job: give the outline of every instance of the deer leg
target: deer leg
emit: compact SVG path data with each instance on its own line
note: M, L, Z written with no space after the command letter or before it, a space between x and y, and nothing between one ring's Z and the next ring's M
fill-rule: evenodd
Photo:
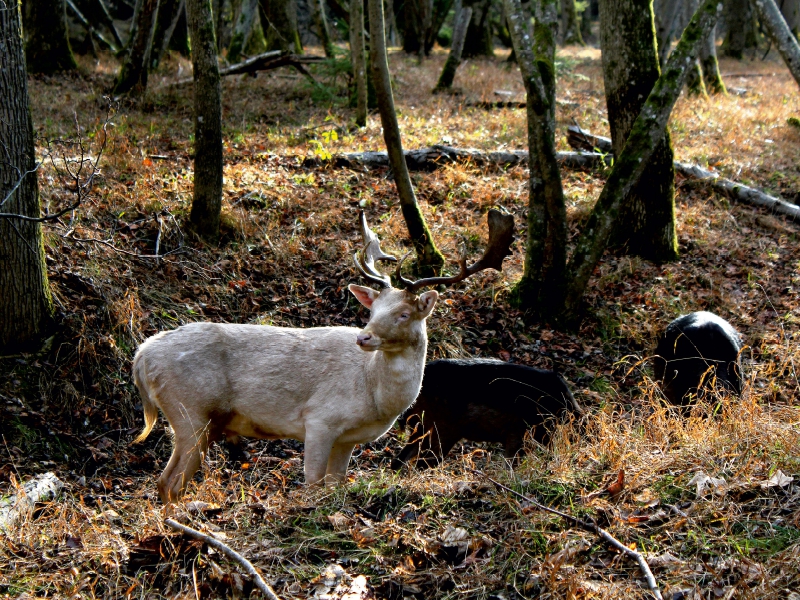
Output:
M305 482L309 485L325 485L325 477L333 447L336 439L336 434L332 433L325 429L309 430L307 429L305 438L304 461L304 466Z
M173 452L166 468L158 480L157 485L162 502L168 504L178 499L185 489L191 479L200 467L209 445L210 437L207 431L202 431L191 436L179 438L176 431L175 445Z
M335 443L328 460L326 476L326 484L343 484L346 480L347 469L354 445L349 443Z

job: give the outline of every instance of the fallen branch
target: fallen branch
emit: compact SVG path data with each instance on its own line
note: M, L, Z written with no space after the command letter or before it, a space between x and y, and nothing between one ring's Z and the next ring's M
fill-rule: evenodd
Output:
M326 57L294 54L280 50L275 50L258 55L236 64L220 69L219 73L221 77L241 74L256 73L260 71L272 70L286 66L293 67L306 76L311 77L304 65L324 62ZM193 82L193 76L170 83L174 86L181 85Z
M475 474L485 478L498 487L511 493L528 502L540 510L554 514L598 536L637 562L646 579L648 586L655 597L659 600L664 600L653 574L645 558L641 553L634 550L625 545L612 536L609 532L593 523L588 522L569 514L547 506L540 503L535 500L516 491L495 480L484 473L474 469L469 469Z
M221 552L231 559L239 563L248 575L250 575L258 588L265 596L271 600L280 600L273 590L264 580L256 570L251 562L234 550L219 540L211 536L179 523L171 518L166 518L165 524L193 538L201 541Z
M701 181L708 184L716 191L731 200L768 208L777 213L783 214L794 219L800 219L800 207L793 204L767 194L759 190L730 180L722 177L717 173L696 165L674 161L675 171L687 178ZM567 142L574 148L582 150L592 150L596 149L605 152L611 152L611 139L606 137L594 135L583 130L577 126L569 126L568 131Z
M63 483L50 471L34 478L21 486L17 494L7 499L0 500L0 531L7 531L21 519L33 510L35 503L47 501L55 499L63 487Z

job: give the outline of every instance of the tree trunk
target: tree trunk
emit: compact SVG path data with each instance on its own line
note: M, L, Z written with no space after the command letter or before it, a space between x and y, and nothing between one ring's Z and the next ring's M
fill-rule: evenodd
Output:
M780 53L796 82L800 85L800 46L777 7L774 0L754 0L762 25Z
M0 11L0 54L3 58L3 67L0 71L0 142L4 158L0 163L0 212L22 215L37 218L40 214L33 131L29 101L19 5L15 2ZM52 321L53 305L48 283L41 223L12 218L0 218L0 305L0 354L9 354L33 349L43 337Z
M121 68L113 93L117 95L131 92L135 95L143 94L147 86L148 67L151 48L153 25L157 18L159 0L139 0L137 15L134 21L128 51Z
M716 52L716 28L713 28L711 33L702 45L700 49L700 62L707 91L712 94L718 94L727 95L727 91L720 72Z
M685 29L677 46L634 123L621 155L619 156L589 218L577 240L567 271L572 277L568 284L566 298L562 315L567 320L573 320L577 318L588 282L604 251L616 224L622 202L638 182L665 134L667 122L688 74L687 66L693 63L699 51L699 47L716 22L721 7L718 0L705 0Z
M303 50L297 25L296 8L294 0L260 0L260 14L262 27L267 45L267 50L274 50L278 49L297 54L302 54Z
M605 92L614 153L620 156L635 121L660 74L656 44L654 22L651 0L603 0L600 12L600 35ZM659 262L675 260L678 255L674 208L674 182L673 155L669 134L665 133L664 137L660 140L639 184L633 187L622 203L612 243L624 246L628 253Z
M189 42L188 27L186 5L186 0L181 0L181 5L178 11L178 14L172 26L172 33L167 48L180 54L185 57L189 57L191 53Z
M789 29L796 38L798 34L798 27L800 24L800 0L781 0L779 8Z
M329 30L326 16L324 10L324 6L320 0L308 0L309 9L316 32L327 58L334 58L334 51Z
M210 0L187 0L186 6L192 45L192 55L194 86L195 139L194 148L194 189L190 220L195 231L202 237L213 242L218 238L222 195L223 169L221 118L221 86L216 54L216 46Z
M62 71L75 70L77 66L69 41L66 23L66 5L65 0L37 0L31 3L30 12L30 26L26 33L28 40L25 48L28 72L32 73L51 74ZM6 4L11 4L13 0L9 0Z
M351 0L349 13L350 19L349 27L350 31L350 39L351 61L355 81L356 103L356 126L365 127L367 122L368 100L365 47L364 18L364 0Z
M457 69L460 64L468 25L471 20L472 12L472 8L467 6L459 9L456 14L451 47L449 55L434 91L435 92L451 88Z
M654 5L654 10L656 27L657 47L659 59L659 64L662 68L665 65L671 49L671 42L678 18L681 6L681 0L658 0Z
M221 54L223 49L228 47L231 41L233 18L233 10L231 0L219 0L218 13L214 13L216 20L215 32L217 43L217 53Z
M584 44L593 40L591 13L589 4L588 2L584 4L584 8L580 15L580 30L581 38L584 42Z
M467 31L464 48L462 54L463 58L469 58L483 56L494 57L494 52L492 34L491 21L489 17L491 6L491 0L478 0L471 2L464 2L464 6L471 6L473 10L472 18Z
M580 32L578 16L575 0L561 0L562 13L561 18L561 26L562 32L561 37L563 45L585 45Z
M392 94L385 40L383 7L382 0L368 0L370 35L370 61L384 137L397 189L403 215L417 255L419 271L424 275L433 272L438 272L444 264L444 258L437 248L418 205L403 154L402 143Z
M258 9L259 0L243 0L240 12L234 30L228 51L227 58L228 62L232 64L240 62L242 53L247 46L253 27Z
M755 47L759 44L754 30L756 21L752 5L749 0L726 0L723 15L726 27L725 39L722 44L722 54L738 60L743 60L745 49Z
M512 303L546 317L559 313L562 306L565 289L567 230L566 211L555 145L555 51L558 28L558 13L556 0L539 0L534 3L535 22L532 43L529 28L529 21L518 0L503 0L514 48L526 88L527 100L527 116L530 172L529 179L528 233L526 245L523 276L512 292Z
M180 11L184 8L181 0L160 0L151 44L150 59L150 71L156 70L166 52L168 46Z

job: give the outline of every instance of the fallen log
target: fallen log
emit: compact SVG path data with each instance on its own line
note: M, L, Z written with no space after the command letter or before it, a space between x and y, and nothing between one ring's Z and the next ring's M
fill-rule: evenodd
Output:
M709 185L718 193L734 201L768 208L777 213L783 214L794 219L800 218L800 207L756 189L722 177L717 173L696 165L674 161L675 171L688 179L701 181ZM583 130L578 126L569 126L567 140L571 147L582 150L597 150L607 153L611 153L611 139L603 136L597 136Z
M221 68L219 72L221 77L242 74L248 74L271 70L286 66L291 66L307 77L312 77L305 68L305 65L323 62L326 57L294 54L281 50L275 50L258 55L236 64ZM176 86L193 82L193 77L188 77L169 84Z
M21 519L33 512L34 507L37 502L44 502L54 500L58 495L63 487L63 483L51 472L47 472L32 479L19 487L16 494L0 500L0 532L7 532Z

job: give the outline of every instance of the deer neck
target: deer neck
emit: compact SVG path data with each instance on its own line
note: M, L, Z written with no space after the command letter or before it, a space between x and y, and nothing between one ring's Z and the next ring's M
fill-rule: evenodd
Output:
M427 349L427 337L424 330L415 342L399 352L386 352L378 350L374 353L368 366L368 379L370 386L374 391L373 396L378 414L381 419L393 419L407 408L416 398L420 390Z

